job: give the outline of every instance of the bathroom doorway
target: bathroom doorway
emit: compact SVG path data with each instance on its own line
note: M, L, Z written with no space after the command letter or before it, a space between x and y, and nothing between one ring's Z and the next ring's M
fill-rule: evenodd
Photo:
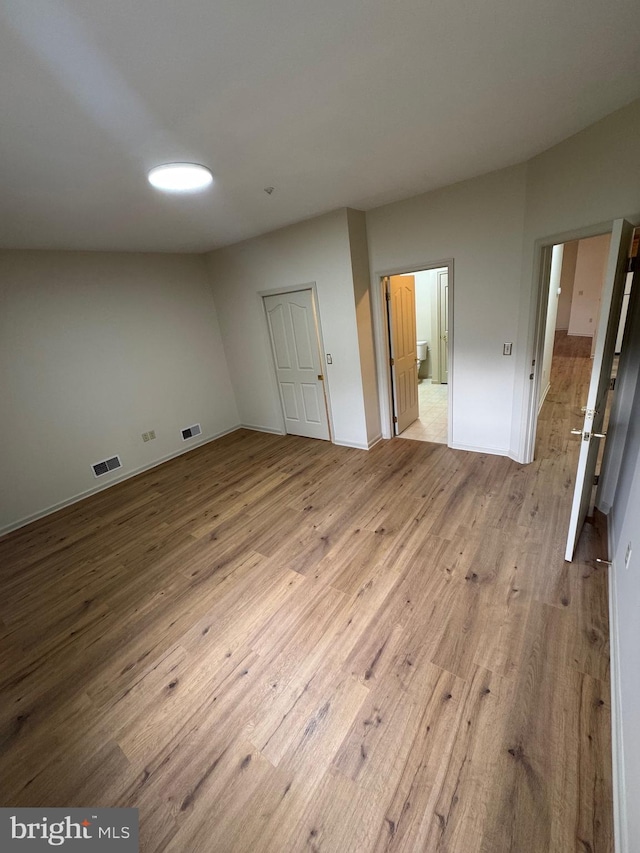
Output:
M450 325L452 294L452 264L448 263L382 277L383 294L385 298L389 353L389 373L390 393L393 415L393 434L402 438L448 444L450 433L450 406L451 344Z

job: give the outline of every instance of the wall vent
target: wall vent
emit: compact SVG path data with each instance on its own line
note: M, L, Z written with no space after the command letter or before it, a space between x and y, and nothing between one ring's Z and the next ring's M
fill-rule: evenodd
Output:
M122 464L119 456L115 456L106 460L91 465L95 477L101 476L109 472L122 467Z
M197 424L192 426L185 429L181 430L182 439L186 440L202 434L201 425Z

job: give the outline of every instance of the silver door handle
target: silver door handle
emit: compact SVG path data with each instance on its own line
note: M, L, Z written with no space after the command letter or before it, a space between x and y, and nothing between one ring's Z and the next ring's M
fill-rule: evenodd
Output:
M582 435L585 441L589 441L591 437L605 438L607 434L605 433L584 433L584 431L579 429L571 429L571 434L576 435Z

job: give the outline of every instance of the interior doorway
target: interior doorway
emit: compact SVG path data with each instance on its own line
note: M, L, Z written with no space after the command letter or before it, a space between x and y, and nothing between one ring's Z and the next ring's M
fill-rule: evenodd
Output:
M450 328L452 293L451 286L451 263L434 266L382 277L389 356L389 381L394 435L403 438L449 444L450 408L451 342Z
M602 462L617 365L617 350L625 320L621 312L631 245L632 226L622 219L614 223L612 232L544 247L542 251L540 318L537 352L538 367L534 398L537 436L534 453L536 458L543 440L547 449L556 446L558 453L567 452L569 441L580 442L574 492L565 558L571 561L585 518L592 515ZM568 423L554 421L553 406L555 397L572 400Z

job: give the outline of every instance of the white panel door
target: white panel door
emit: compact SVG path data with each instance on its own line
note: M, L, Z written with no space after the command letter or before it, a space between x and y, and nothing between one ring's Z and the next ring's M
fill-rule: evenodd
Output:
M389 293L392 373L396 434L400 434L419 417L416 332L415 287L415 276L403 275L389 277Z
M263 297L284 418L287 433L326 440L330 437L319 346L317 321L312 289Z
M588 395L584 422L581 433L581 444L565 556L565 560L571 561L588 511L592 490L611 374L628 262L628 255L634 226L624 220L616 220L613 227L606 275L601 294L601 308L597 331L597 340Z

